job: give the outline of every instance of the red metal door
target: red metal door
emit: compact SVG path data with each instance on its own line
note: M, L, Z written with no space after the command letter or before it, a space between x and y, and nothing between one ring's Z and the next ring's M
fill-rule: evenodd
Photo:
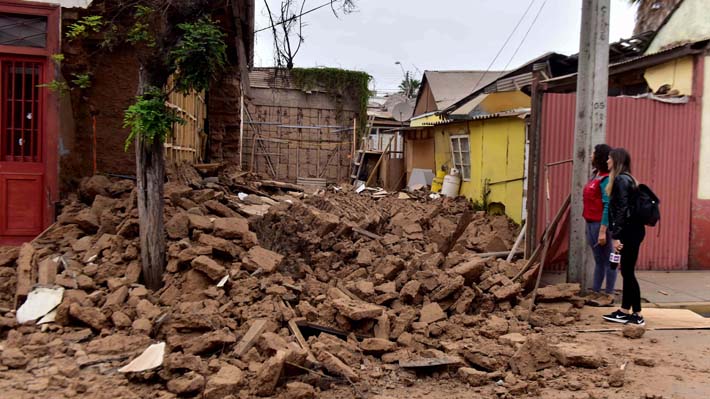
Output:
M46 168L43 157L44 131L43 98L40 91L45 66L43 59L6 56L0 56L0 241L9 242L13 241L20 242L37 235L42 231L44 216L44 183Z

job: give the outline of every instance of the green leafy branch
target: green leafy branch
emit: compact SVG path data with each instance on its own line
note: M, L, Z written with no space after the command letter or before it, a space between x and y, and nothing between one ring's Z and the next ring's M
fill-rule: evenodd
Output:
M52 54L50 58L51 58L54 63L58 66L65 60L65 55L61 53L56 53L58 54Z
M74 73L71 75L75 78L71 80L71 81L74 85L81 89L86 89L91 87L91 74L89 73Z
M76 22L68 26L66 36L69 40L73 40L86 37L91 32L98 33L104 25L103 17L99 15L90 15L82 18Z
M70 91L70 87L66 82L62 80L58 80L54 79L48 83L42 84L37 85L37 87L42 88L48 88L51 92L56 93L61 96L65 95Z
M136 102L127 109L124 116L123 128L130 128L130 132L125 142L124 150L127 151L131 144L135 141L136 137L141 137L148 145L152 144L155 140L165 141L165 139L171 135L173 126L177 124L185 125L186 121L177 115L176 110L170 108L166 105L167 95L158 88L152 87L145 94L136 97Z
M207 17L203 17L195 22L178 24L178 28L183 31L183 37L170 54L170 58L176 69L175 82L175 90L182 93L187 94L192 90L199 91L207 90L211 84L227 66L225 35L213 20Z
M154 36L150 33L150 21L149 19L155 11L153 8L141 5L136 5L134 14L136 21L129 31L128 30L126 41L133 44L143 43L148 47L155 47L157 43Z

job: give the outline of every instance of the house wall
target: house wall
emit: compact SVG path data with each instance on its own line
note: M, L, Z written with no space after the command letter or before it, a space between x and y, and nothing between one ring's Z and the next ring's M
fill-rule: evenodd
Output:
M647 69L644 74L644 78L653 92L657 91L659 87L668 84L673 89L678 90L680 95L691 95L693 88L693 57L689 56L681 58L659 65Z
M490 191L488 202L494 204L491 209L505 209L505 213L517 223L522 223L524 164L525 166L525 120L513 117L496 118L451 124L434 128L436 169L445 166L448 170L452 165L450 136L465 134L469 136L471 170L471 178L467 181L462 181L460 194L473 201L481 201L486 184Z
M511 91L507 92L489 93L479 106L480 109L487 113L493 113L523 108L530 108L531 104L531 100L529 96L519 91Z
M406 178L408 181L412 171L414 168L421 169L428 169L436 172L435 151L434 137L429 138L414 139L408 138L405 141L405 166L407 175Z
M691 226L695 225L697 217L691 208L694 204L692 195L695 170L694 156L699 129L699 113L695 98L686 104L668 104L653 100L624 97L609 97L607 111L607 143L613 147L624 147L631 153L633 175L640 181L649 185L660 198L661 223L655 227L647 229L637 266L641 270L684 270L689 268L689 249L694 244L691 239ZM539 183L535 193L529 193L538 197L536 241L542 234L546 220L552 219L569 194L572 172L572 163L566 163L549 167L549 206L546 200L547 196L545 165L572 159L573 153L575 114L575 94L563 94L545 93L543 101L540 144ZM568 231L564 225L555 246L550 247L548 254L552 269L563 270L567 263ZM704 237L710 236L705 229Z
M684 0L673 14L670 19L661 29L657 34L647 49L646 54L654 53L673 45L682 42L687 42L701 40L710 37L710 25L708 22L707 0Z
M710 67L710 57L699 57L695 65L694 88L692 92L697 102L699 117L700 131L696 143L696 167L693 191L692 214L688 267L692 269L710 269L710 99ZM647 50L647 54L659 51L677 44L696 41L710 38L710 27L707 10L708 2L704 0L684 0L666 23L657 34ZM684 72L688 67L683 67Z
M697 143L697 178L695 194L692 206L692 214L689 258L689 269L710 269L710 57L699 57L696 66L696 91L703 94L699 104L700 112L700 136Z
M704 58L703 84L702 87L703 93L701 131L700 144L699 165L698 169L699 173L698 184L698 199L703 200L710 200L710 56Z
M241 92L239 70L235 67L226 72L212 87L208 95L207 107L209 138L207 154L210 162L224 162L239 163L240 107L240 100Z
M91 87L81 90L74 88L61 100L62 119L59 142L60 188L63 193L71 192L82 178L93 174L94 124L96 131L96 172L131 176L135 175L135 151L132 146L125 152L124 145L129 132L123 125L124 111L134 102L138 87L139 66L133 48L129 45L120 46L107 53L97 53L92 37L85 40L63 41L61 53L67 55L60 68L65 79L71 79L72 74L91 70ZM238 150L240 78L241 58L237 57L236 50L230 47L227 54L231 66L209 90L208 133L212 132L207 158L212 161L233 161ZM62 30L83 16L98 12L95 8L101 5L95 2L90 9L62 8ZM231 10L225 9L214 10L213 17L220 22L228 35L226 43L235 43L235 34L231 19ZM92 1L75 0L71 1L54 1L66 7L83 7ZM238 1L234 5L241 6L250 1ZM193 121L200 127L204 121ZM186 127L180 127L179 131L184 134Z
M406 185L405 176L403 176L405 163L403 158L394 158L386 155L378 169L379 175L379 180L382 184L382 188L388 191L397 191Z
M437 106L430 87L426 81L422 84L424 85L422 94L415 105L414 116L421 115L430 112L437 111Z
M60 179L62 191L67 192L77 185L82 177L91 175L93 170L93 116L96 121L96 155L97 172L125 175L135 175L135 156L133 146L126 152L123 147L129 130L122 128L124 111L133 103L138 88L138 64L132 51L127 47L113 52L110 57L105 57L109 61L94 65L91 88L83 90L73 90L66 96L72 103L72 108L61 110L65 112L73 112L74 130L62 129L60 153ZM74 50L71 43L63 42L63 52L68 53ZM67 76L73 65L66 64L64 72Z

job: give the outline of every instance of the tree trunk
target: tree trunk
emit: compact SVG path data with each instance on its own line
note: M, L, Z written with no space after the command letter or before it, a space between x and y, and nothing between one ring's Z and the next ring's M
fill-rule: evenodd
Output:
M163 213L164 204L163 200L165 168L163 143L158 139L149 144L138 135L135 142L136 152L137 199L139 215L141 256L143 277L146 286L151 289L156 290L162 286L162 280L165 262L165 247ZM141 69L139 82L139 94L143 94L148 84L147 74Z

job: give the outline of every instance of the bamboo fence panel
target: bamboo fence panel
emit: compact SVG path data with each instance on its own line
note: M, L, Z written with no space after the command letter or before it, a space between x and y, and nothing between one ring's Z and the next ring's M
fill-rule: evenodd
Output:
M172 162L187 162L193 164L202 162L204 158L204 153L206 141L205 122L207 110L204 93L193 92L188 95L184 95L173 91L169 96L166 105L176 111L179 117L185 120L185 125L177 124L173 127L173 134L165 141L165 156L167 161ZM173 87L173 78L171 77L168 83L168 87Z

